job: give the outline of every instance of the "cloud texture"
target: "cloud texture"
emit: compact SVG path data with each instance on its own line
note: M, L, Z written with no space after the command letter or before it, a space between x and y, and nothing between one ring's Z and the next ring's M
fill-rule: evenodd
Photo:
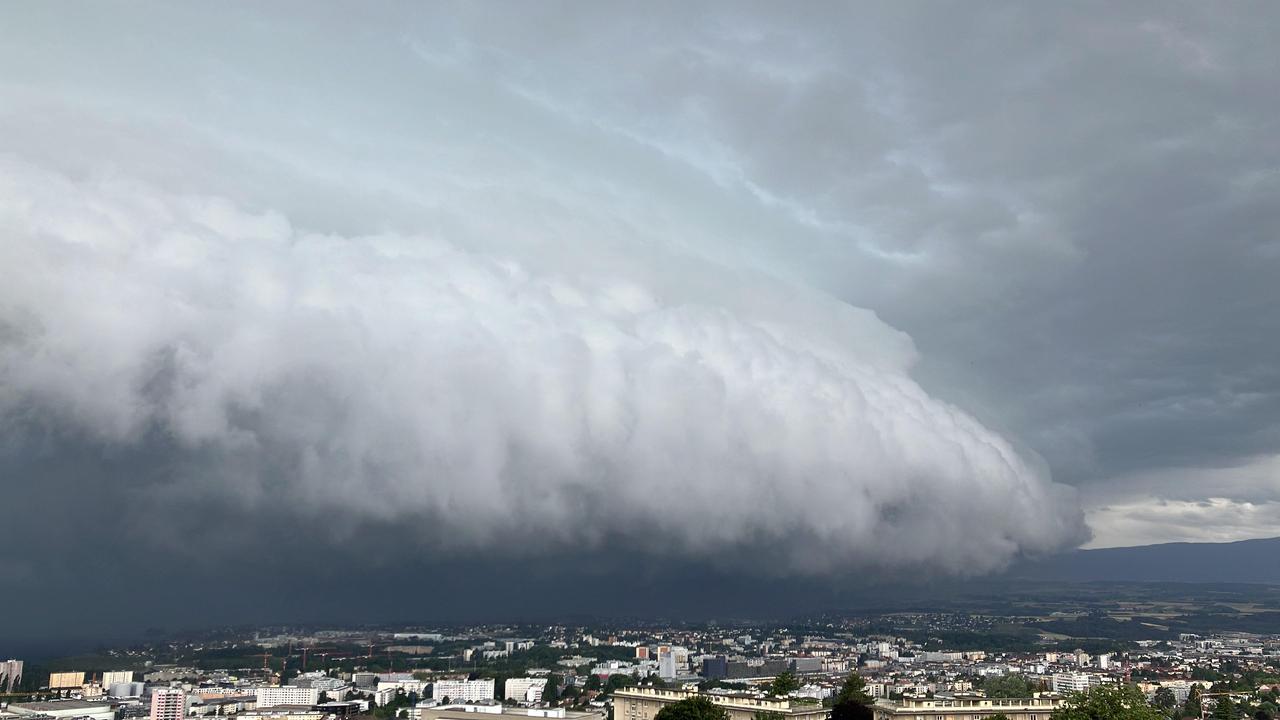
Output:
M361 9L309 4L75 6L7 6L0 24L0 260L0 407L4 408L0 484L20 506L59 509L9 520L45 542L0 556L37 605L73 583L88 538L160 563L180 558L214 572L267 548L326 557L262 574L293 579L396 551L414 557L555 556L567 547L629 552L685 569L718 565L838 580L849 567L971 573L1086 540L1082 505L1102 543L1199 537L1178 507L1212 507L1226 538L1269 532L1254 510L1280 501L1273 468L1280 453L1280 162L1279 13L1271 6L878 4L395 5Z
M4 321L2 410L10 427L57 427L106 446L139 442L151 432L173 438L176 453L202 453L200 472L176 471L163 488L138 488L145 505L226 495L249 511L352 514L374 520L419 519L433 539L465 547L521 538L551 548L614 538L656 553L712 558L751 545L781 545L789 572L904 565L967 573L997 567L1018 553L1046 552L1078 540L1084 531L1072 495L961 410L929 397L908 375L914 356L910 341L865 311L762 277L733 277L715 265L677 256L656 262L638 252L621 256L615 272L584 276L530 271L517 256L467 251L442 236L334 236L299 231L279 214L246 212L221 199L175 195L120 180L75 181L11 161L4 165L0 228L7 239L0 262L21 270L0 293ZM684 270L658 280L666 262L684 264Z

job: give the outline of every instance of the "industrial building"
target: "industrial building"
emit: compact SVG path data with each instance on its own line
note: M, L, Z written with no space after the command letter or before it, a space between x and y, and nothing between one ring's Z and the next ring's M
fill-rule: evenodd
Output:
M81 671L66 671L64 672L55 672L50 674L48 686L51 689L80 689L85 683L85 673Z
M12 716L42 716L56 720L76 718L91 720L114 720L115 712L110 703L69 699L61 700L9 704L7 710Z

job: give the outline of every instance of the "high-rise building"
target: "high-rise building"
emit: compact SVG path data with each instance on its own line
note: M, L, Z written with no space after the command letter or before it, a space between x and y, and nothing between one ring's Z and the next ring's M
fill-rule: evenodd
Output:
M677 674L676 657L674 652L669 648L659 648L658 655L658 676L664 680L671 680L675 678Z
M186 711L186 693L180 689L172 688L158 688L152 692L150 710L150 720L184 720Z
M0 662L0 687L4 688L4 692L9 693L14 692L14 688L18 687L21 683L23 671L23 661L14 659L11 659L6 661Z

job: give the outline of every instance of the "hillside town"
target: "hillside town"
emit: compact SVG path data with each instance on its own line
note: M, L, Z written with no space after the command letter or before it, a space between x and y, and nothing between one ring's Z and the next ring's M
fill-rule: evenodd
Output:
M723 710L728 720L826 720L853 678L874 720L1047 720L1074 698L1100 687L1129 687L1141 692L1152 709L1169 719L1211 717L1215 720L1274 720L1280 691L1280 636L1232 633L1133 642L1127 649L1104 652L1076 650L1019 651L936 649L903 637L846 632L798 633L782 629L588 629L554 626L537 629L483 627L430 631L371 632L358 630L255 632L251 636L168 643L165 649L173 662L159 661L156 646L111 651L102 656L104 667L38 669L17 658L0 662L0 720L172 720L224 716L247 720L325 720L361 716L385 720L474 720L479 715L576 720L655 720L664 707L701 697Z

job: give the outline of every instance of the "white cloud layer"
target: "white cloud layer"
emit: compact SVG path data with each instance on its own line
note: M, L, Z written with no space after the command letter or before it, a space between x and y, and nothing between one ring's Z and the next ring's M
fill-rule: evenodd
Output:
M1129 503L1105 506L1088 512L1088 520L1095 537L1086 547L1095 548L1136 546L1170 542L1231 542L1255 538L1280 537L1280 501L1252 502L1212 497L1204 500L1169 500L1157 498L1141 498Z
M211 459L201 473L174 476L158 493L171 503L212 496L303 515L348 510L370 521L420 519L436 536L469 547L522 537L551 539L543 546L617 539L659 552L706 558L757 545L780 545L795 572L855 566L907 566L970 572L995 568L1019 553L1047 552L1081 540L1084 531L1074 495L961 410L930 397L908 375L915 356L908 339L866 312L787 284L671 253L661 236L623 249L616 243L589 243L606 225L574 228L584 244L560 251L598 257L590 274L551 271L523 257L557 245L548 237L582 220L577 208L535 203L534 242L506 242L506 252L475 251L452 241L449 234L340 236L310 233L276 212L251 212L216 197L175 194L116 176L78 180L8 158L0 166L0 266L17 269L0 288L0 410L11 427L53 426L109 446L135 444L155 432ZM466 218L473 233L493 232L492 217Z
M1191 468L1172 471L1145 472L1119 478L1108 487L1083 495L1089 525L1095 534L1087 547L1116 547L1168 542L1226 542L1255 538L1280 536L1280 454L1252 458L1236 466L1217 468Z

